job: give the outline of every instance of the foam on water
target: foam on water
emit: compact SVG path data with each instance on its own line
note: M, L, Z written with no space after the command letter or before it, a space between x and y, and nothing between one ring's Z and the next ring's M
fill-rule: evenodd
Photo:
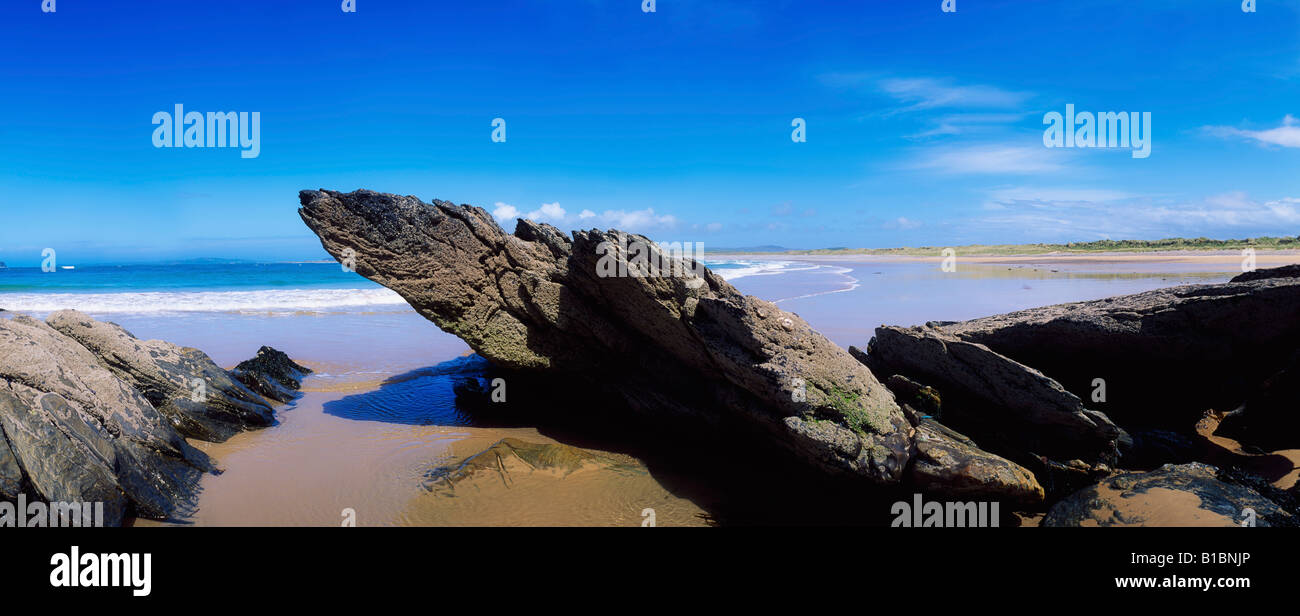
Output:
M751 276L774 275L792 272L814 270L824 266L813 264L788 261L750 260L737 259L725 260L711 260L705 259L704 264L724 279L729 281Z
M304 311L339 311L348 312L379 307L403 307L407 303L394 291L384 288L366 289L287 289L235 291L133 292L103 293L0 293L0 306L10 311L42 314L64 309L73 309L92 314L176 314L210 312L290 313Z

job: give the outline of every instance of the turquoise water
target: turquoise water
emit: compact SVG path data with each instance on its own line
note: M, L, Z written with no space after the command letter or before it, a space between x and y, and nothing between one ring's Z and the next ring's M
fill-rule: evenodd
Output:
M406 304L396 293L332 263L228 263L219 264L193 264L90 266L44 272L39 268L0 268L0 309L41 315L61 309L76 309L94 315L181 315L204 312L264 313L279 314L302 312L363 312L405 309ZM796 265L783 262L759 262L743 260L722 260L706 262L727 279L778 272Z
M90 266L44 272L39 268L10 268L0 271L0 293L21 292L82 292L202 290L220 291L281 289L286 288L370 288L379 286L354 273L344 272L338 263L242 263L236 264L123 265L119 266Z

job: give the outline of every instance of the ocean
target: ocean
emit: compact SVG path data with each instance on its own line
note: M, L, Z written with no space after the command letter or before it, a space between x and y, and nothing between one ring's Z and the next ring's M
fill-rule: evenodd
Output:
M39 268L11 268L0 270L0 308L40 315L69 307L94 315L128 314L182 316L189 313L218 312L261 314L299 313L313 311L356 312L403 308L407 304L396 293L351 272L344 271L338 263L284 263L171 264L87 266L44 272ZM728 279L801 270L809 267L793 262L738 260L705 261L709 266Z

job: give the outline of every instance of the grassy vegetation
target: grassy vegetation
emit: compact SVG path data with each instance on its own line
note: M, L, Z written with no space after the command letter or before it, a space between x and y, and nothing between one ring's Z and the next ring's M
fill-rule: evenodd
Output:
M848 391L832 385L825 393L827 404L839 413L848 427L862 434L874 433L883 434L887 432L889 428L885 421L878 417L873 417L871 413L863 407L860 394Z
M1300 237L1266 237L1220 240L1205 238L1170 238L1158 240L1101 240L1090 242L1074 242L1062 244L1020 244L910 247L875 249L832 248L808 250L792 250L777 254L806 255L888 255L911 256L938 256L944 248L952 248L957 256L978 256L1033 255L1049 253L1079 254L1121 252L1214 251L1238 251L1250 246L1258 250L1300 250Z

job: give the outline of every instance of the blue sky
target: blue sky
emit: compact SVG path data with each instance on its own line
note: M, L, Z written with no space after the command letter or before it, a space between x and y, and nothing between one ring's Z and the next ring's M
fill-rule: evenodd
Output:
M356 13L343 13L338 0L183 2L57 0L55 14L41 13L39 0L3 0L0 14L0 259L15 265L38 265L42 247L55 247L63 264L199 257L294 259L326 256L295 214L299 188L370 189L456 201L552 222L563 228L621 227L667 241L697 241L709 246L866 247L1300 233L1300 60L1300 1L1258 0L1256 13L1243 13L1240 0L1046 1L957 0L957 13L943 13L940 0L756 2L657 0L655 13L644 13L639 0L485 0L477 2L358 0ZM1151 112L1152 155L1140 160L1121 149L1045 148L1043 117L1070 104L1082 110ZM229 148L154 148L152 116L181 102L187 110L260 112L261 155L247 160ZM507 142L493 144L491 120L507 120ZM790 140L795 117L807 122L807 142Z

